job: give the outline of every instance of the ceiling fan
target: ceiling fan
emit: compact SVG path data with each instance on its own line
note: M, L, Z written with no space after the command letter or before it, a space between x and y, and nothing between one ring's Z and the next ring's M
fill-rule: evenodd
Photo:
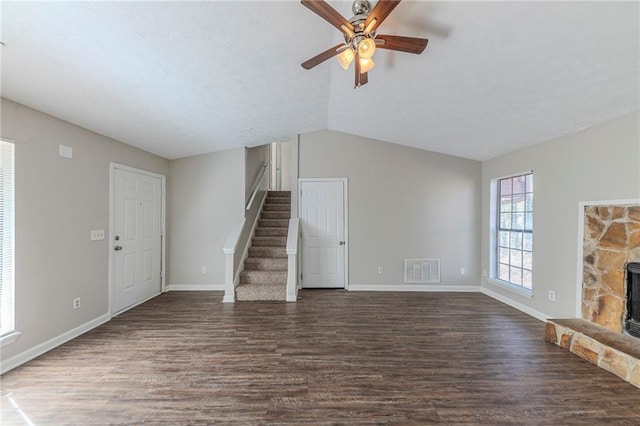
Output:
M355 82L354 89L368 83L368 73L375 65L372 58L376 48L386 49L416 54L422 54L429 40L420 38L377 34L376 30L400 2L400 0L379 0L372 10L368 0L355 0L352 6L353 16L349 21L323 0L302 0L301 3L331 24L343 33L345 41L325 51L302 63L302 67L308 70L337 55L337 61L346 71L351 63L355 62Z

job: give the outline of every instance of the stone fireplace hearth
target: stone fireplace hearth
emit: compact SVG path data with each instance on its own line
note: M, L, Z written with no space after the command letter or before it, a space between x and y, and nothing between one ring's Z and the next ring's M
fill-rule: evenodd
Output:
M624 327L629 314L628 301L627 267L640 261L640 205L590 205L585 207L584 214L583 263L581 319L548 319L546 330L546 339L599 366L615 374L640 388L640 338L629 335Z

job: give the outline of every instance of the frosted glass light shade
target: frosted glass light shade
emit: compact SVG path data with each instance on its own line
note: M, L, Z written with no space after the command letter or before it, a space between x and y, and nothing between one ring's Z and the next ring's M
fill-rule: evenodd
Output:
M366 38L361 40L358 46L358 53L361 58L366 59L370 59L374 55L376 47L374 39Z
M375 67L375 64L373 60L369 59L360 59L360 71L361 73L365 73L369 71Z
M344 70L348 69L351 62L353 61L354 57L354 52L349 48L340 53L337 57L337 59L340 65Z

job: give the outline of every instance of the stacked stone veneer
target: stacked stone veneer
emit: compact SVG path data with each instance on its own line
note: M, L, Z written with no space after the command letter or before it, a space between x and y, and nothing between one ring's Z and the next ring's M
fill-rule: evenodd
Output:
M640 205L619 205L609 206L585 206L584 239L582 315L582 319L548 319L546 326L546 340L562 347L576 355L620 377L635 386L640 387L640 340L623 333L623 326L626 313L626 298L627 294L625 268L627 262L640 262Z
M583 319L593 322L615 332L621 333L626 312L626 288L625 265L629 262L640 262L640 205L616 205L614 206L585 206L583 288L582 311Z
M640 340L619 333L615 333L603 327L582 319L549 319L546 324L545 337L547 341L554 343L576 355L614 374L635 386L640 388Z

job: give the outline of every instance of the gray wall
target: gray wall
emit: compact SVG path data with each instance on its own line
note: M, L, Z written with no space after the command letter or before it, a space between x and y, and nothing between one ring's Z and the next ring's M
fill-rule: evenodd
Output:
M244 217L245 183L245 148L239 148L215 153L184 158L170 161L168 185L169 194L167 207L169 219L168 285L210 285L223 286L225 262L222 249L233 224ZM202 266L207 267L207 273L202 273Z
M269 153L270 145L262 145L246 149L245 166L245 176L244 180L245 184L245 205L249 199L255 182L262 170L262 166L269 161L270 154ZM270 178L266 177L267 181Z
M114 162L166 175L169 161L7 100L2 98L1 136L16 141L16 329L23 333L16 342L1 349L3 361L11 357L107 313L109 304L108 261L110 245L108 240L90 241L91 229L103 229L109 234L109 163ZM61 158L58 154L60 143L74 148L74 159ZM72 299L82 297L82 308L72 310Z
M639 116L637 112L578 133L529 147L483 162L482 169L482 239L481 264L483 270L489 271L490 184L492 179L530 170L534 170L534 236L533 275L534 295L530 299L483 280L483 287L550 317L575 317L576 303L578 248L578 219L579 203L585 201L628 199L640 199L640 151ZM548 290L553 290L557 292L556 302L548 301Z
M318 177L348 177L349 187L349 284L380 285L402 285L404 280L403 258L441 258L441 286L480 286L479 248L481 162L474 161L402 146L332 131L319 131L300 136L299 155L299 178ZM383 266L384 274L376 274L379 266ZM460 267L466 268L466 275L460 275Z

